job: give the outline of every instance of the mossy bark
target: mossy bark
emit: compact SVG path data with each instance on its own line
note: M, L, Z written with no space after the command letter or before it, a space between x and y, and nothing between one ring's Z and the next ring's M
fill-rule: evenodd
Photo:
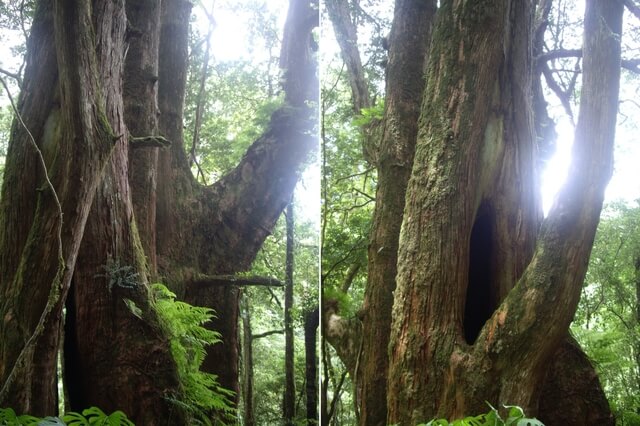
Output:
M72 282L73 290L67 304L67 327L65 373L72 409L96 405L107 411L121 409L140 424L186 424L184 412L169 400L180 395L180 385L164 332L155 315L147 286L150 277L166 279L187 302L215 307L219 317L212 326L223 333L224 344L216 345L205 361L205 368L218 374L223 385L237 391L237 288L200 288L189 278L201 273L233 273L247 268L291 196L301 164L315 145L313 102L317 100L313 52L309 49L311 29L317 24L317 15L307 2L294 2L286 37L286 105L273 116L270 129L251 147L239 167L214 186L203 188L194 182L184 155L181 129L186 70L187 34L191 2L178 0L162 2L128 1L121 0L104 2L39 1L28 49L28 64L19 109L42 152L63 210L62 252L58 254L57 227L60 222L53 196L44 183L44 174L24 129L14 123L0 207L0 260L2 302L0 384L11 375L15 379L3 389L0 404L37 415L56 415L56 357L61 343L62 309ZM128 149L129 139L157 135L158 109L162 119L161 134L176 143L160 154L157 148ZM26 340L32 335L48 300L50 312L42 330L18 367L13 368ZM58 267L58 255L64 256L64 266Z
M57 413L56 362L60 341L64 300L68 291L90 206L102 173L116 140L115 133L106 119L108 92L99 79L98 68L114 64L103 64L96 49L96 33L89 3L77 5L62 1L38 3L34 26L28 45L27 66L19 108L21 116L39 148L47 154L48 176L55 189L59 206L45 179L45 173L27 132L18 122L14 122L7 161L0 212L2 227L0 239L1 313L0 334L3 343L1 348L0 379L2 386L0 405L13 407L17 412L29 412L38 416ZM101 28L117 27L119 23L108 8L96 11ZM109 48L118 41L109 37L101 41L104 48ZM45 123L54 116L51 128L59 129L52 133L48 132ZM20 363L15 362L21 354L25 355ZM39 321L44 327L36 331Z
M150 77L157 68L160 9L158 3L128 1L125 9L112 10L121 24L110 33L120 42L120 50L113 49L99 52L106 58L115 58L116 66L101 68L101 80L112 85L107 102L109 107L107 119L119 128L117 133L122 135L106 168L89 216L72 283L73 296L67 305L66 337L64 346L66 382L71 407L75 412L96 405L107 412L122 410L138 424L175 424L187 422L186 412L171 399L179 399L182 391L167 337L158 319L149 294L149 273L146 255L153 244L154 209L140 206L154 199L154 155L148 150L129 151L129 133L148 135L155 134L157 115L155 81ZM127 60L124 53L126 34L129 40ZM135 205L132 201L132 187L137 189ZM143 34L131 34L135 29L144 29ZM126 304L133 301L140 312ZM129 186L129 178L139 184ZM98 33L103 40L108 34ZM148 256L153 269L153 257Z
M571 174L554 207L542 224L536 188L534 139L531 112L531 63L530 42L532 11L528 2L498 1L474 2L442 1L434 36L415 159L408 189L399 247L398 272L389 349L388 422L412 424L438 416L454 418L486 411L485 401L521 405L529 415L538 415L538 403L547 366L563 340L575 311L602 203L604 188L609 177L619 78L619 37L622 7L599 0L588 1L585 22L585 52L584 85Z

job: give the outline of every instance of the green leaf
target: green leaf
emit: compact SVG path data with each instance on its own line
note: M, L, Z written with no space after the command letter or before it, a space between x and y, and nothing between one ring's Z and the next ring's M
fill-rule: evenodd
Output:
M86 418L81 414L76 412L67 412L63 417L63 421L66 422L68 426L86 426L90 425L90 424Z

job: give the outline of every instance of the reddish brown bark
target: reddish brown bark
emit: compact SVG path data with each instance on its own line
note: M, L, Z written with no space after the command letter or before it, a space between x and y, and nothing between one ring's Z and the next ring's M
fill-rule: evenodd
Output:
M400 245L398 281L395 297L391 344L388 397L389 421L409 424L441 415L454 418L483 411L485 399L521 406L535 416L545 367L566 333L577 303L610 170L618 88L621 6L610 7L600 0L588 1L585 30L585 74L571 175L549 217L543 222L535 252L532 246L537 230L538 209L536 199L529 191L535 187L532 135L528 113L530 56L528 45L530 14L527 3L499 1L478 5L443 2L432 57L440 59L431 63L423 114L424 119L409 187ZM488 301L501 304L486 323L487 313L463 309L466 304L477 303L470 295L491 292L491 283L497 283ZM476 261L485 267L473 268Z
M0 405L13 407L18 412L30 412L38 416L57 412L56 387L56 357L58 352L64 299L68 290L89 209L104 165L116 141L120 125L104 119L109 110L106 100L117 87L120 65L117 60L107 60L101 55L102 49L122 50L123 15L116 13L122 5L114 3L92 11L88 4L77 5L67 1L38 3L27 56L28 65L19 109L26 125L43 153L49 176L57 193L64 219L62 225L53 195L44 180L44 173L27 133L18 123L14 123L4 179L1 209L0 266L2 300L0 333L2 340L0 371ZM41 332L33 334L45 307L51 308ZM18 366L16 361L32 335L36 340L28 344L26 355ZM99 72L111 71L114 77L101 82ZM108 34L96 49L94 34ZM62 226L60 242L57 229ZM59 267L59 258L63 259L63 267Z
M212 187L198 187L188 169L181 134L190 2L177 0L162 2L162 11L155 2L127 2L127 23L124 0L79 5L60 0L51 7L48 1L39 3L29 48L29 64L20 108L43 153L65 214L62 241L66 267L56 272L58 215L50 193L43 182L37 159L22 128L14 127L1 205L2 283L2 358L0 377L3 387L24 342L32 335L53 284L59 292L44 330L28 353L13 382L2 390L0 401L22 412L49 416L57 411L55 368L64 299L73 275L73 291L67 305L66 373L71 407L79 409L96 404L106 411L122 409L139 424L186 424L183 412L169 400L180 395L180 387L168 345L148 297L148 277L159 275L191 302L216 307L219 318L213 326L223 334L224 344L217 345L205 361L205 368L219 373L222 384L233 389L237 384L237 288L198 288L194 272L216 274L246 269L292 194L301 164L316 144L311 131L315 120L312 101L317 101L314 61L309 32L317 23L317 15L307 2L294 2L285 37L286 104L274 114L269 130L254 144L236 170ZM157 136L157 104L162 115L161 133L175 143L159 155L154 148L128 149L129 137Z
M73 281L73 296L67 306L68 317L65 349L67 384L71 408L78 412L90 406L98 406L107 412L121 410L139 424L178 423L186 422L185 413L171 399L179 399L181 391L175 363L172 358L167 338L150 301L145 253L154 246L154 210L146 205L155 198L154 149L131 151L132 166L138 168L129 172L129 138L125 136L116 148L106 169L88 220ZM150 135L156 132L157 113L155 95L159 25L159 4L146 2L127 2L129 46L124 76L124 92L115 92L109 100L109 120L121 123L123 135ZM135 184L139 217L135 215L129 183L130 176ZM139 313L126 304L134 301ZM145 236L145 252L139 236ZM123 128L126 122L132 128Z
M391 311L395 286L398 240L405 201L405 193L413 160L418 127L418 119L425 82L424 73L427 61L432 25L436 9L436 1L397 1L391 31L382 140L377 155L378 183L368 255L368 278L362 312L362 368L354 380L361 389L362 399L360 425L377 425L386 423L386 390L388 367L388 356L386 350L380 350L388 346L391 322Z

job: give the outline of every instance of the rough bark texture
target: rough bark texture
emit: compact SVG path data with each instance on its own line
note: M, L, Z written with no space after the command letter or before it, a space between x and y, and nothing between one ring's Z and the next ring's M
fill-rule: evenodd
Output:
M535 252L533 248L539 220L537 197L531 192L535 185L532 125L529 111L530 63L529 40L531 17L528 2L488 1L477 3L442 2L434 39L423 113L401 236L391 338L388 397L389 421L410 424L440 415L453 418L484 411L484 400L520 405L535 416L545 366L560 343L575 311L601 207L604 187L609 178L619 75L620 4L607 7L603 1L589 1L586 14L584 87L570 179L542 227Z
M143 227L147 251L154 247L154 209L145 205L155 199L155 157L150 150L135 150L133 166L138 168L129 174L129 160L128 137L123 137L116 147L98 189L84 235L73 280L73 296L68 302L65 350L67 383L71 409L77 411L94 405L108 412L122 410L139 424L178 423L185 422L185 412L171 400L180 397L180 386L175 364L170 353L169 344L150 301L147 264L137 225ZM127 5L129 52L125 68L124 89L114 94L120 98L107 99L109 120L122 124L122 134L126 134L124 123L132 125L131 130L135 134L150 135L156 132L157 111L155 90L159 31L159 3L129 1ZM128 175L133 177L135 185L140 216L135 217ZM126 304L134 301L139 313ZM114 51L105 51L105 58L114 55ZM123 25L120 36L124 43ZM99 40L106 35L98 33Z
M373 222L368 251L368 279L362 313L363 335L361 370L354 373L353 380L361 391L362 399L360 425L380 425L386 423L386 384L388 357L384 348L388 346L391 322L391 311L395 286L398 241L405 200L405 193L413 159L418 126L418 119L425 82L424 73L427 60L432 24L436 9L436 1L397 1L390 40L385 107L382 136L377 156L378 182Z
M0 211L1 223L0 248L1 316L0 331L2 342L0 365L0 406L10 406L19 412L45 415L57 412L56 367L64 299L69 288L84 227L102 170L116 140L119 123L107 121L108 107L105 101L113 92L117 93L120 64L117 57L106 60L100 53L102 49L122 50L123 44L119 36L124 23L122 17L112 11L123 6L115 2L104 9L92 10L87 2L79 5L69 1L39 2L28 48L25 78L19 109L25 123L43 154L49 176L57 193L64 219L62 224L53 194L44 180L44 172L29 137L20 124L14 122L7 160ZM21 363L16 366L16 360L34 331L48 303L51 309L35 341L29 346ZM109 35L96 50L95 36L103 31ZM114 73L114 77L101 82L99 74L108 70ZM62 226L60 242L58 236L58 226ZM6 382L13 371L12 383Z
M58 252L59 213L26 132L15 123L6 168L0 212L1 331L0 404L37 415L56 414L56 358L59 347L63 304L72 281L73 290L66 306L68 315L65 368L71 407L79 409L96 404L106 411L122 409L139 424L186 424L187 420L170 399L179 396L180 388L168 344L150 302L147 278L163 277L187 302L216 308L219 317L212 326L222 333L224 341L210 352L203 368L218 374L223 385L237 392L238 354L237 342L238 289L233 287L199 288L191 277L238 272L247 268L291 196L301 165L315 145L313 134L318 87L310 33L319 18L309 2L292 2L283 49L286 102L273 116L269 130L254 143L238 167L214 186L199 187L190 174L182 137L182 105L185 87L190 2L181 0L159 2L129 1L124 0L87 2L39 2L28 50L28 67L19 108L43 155L63 210L62 251ZM128 149L128 141L158 135L158 131L174 143L160 154L156 148ZM15 370L16 360L49 301L45 325ZM157 129L159 109L162 125ZM59 255L65 263L58 269Z

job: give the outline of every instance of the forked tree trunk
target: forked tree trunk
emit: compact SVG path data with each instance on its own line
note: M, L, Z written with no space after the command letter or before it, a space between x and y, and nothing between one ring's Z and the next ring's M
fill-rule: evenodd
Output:
M317 82L310 32L318 22L317 11L306 1L292 1L283 44L285 103L272 117L270 128L254 143L237 168L211 187L200 187L190 174L182 136L182 112L186 77L188 29L191 2L180 0L158 2L126 1L122 0L91 3L63 1L39 2L28 50L28 67L19 109L43 154L64 215L61 253L56 233L60 216L35 152L24 129L14 123L7 162L1 204L0 265L2 301L0 385L0 405L41 416L57 413L56 364L62 321L62 308L73 277L73 290L67 305L66 373L71 407L78 409L94 404L106 410L122 409L140 424L185 424L184 412L171 402L181 391L169 346L151 306L147 285L149 277L163 279L190 303L215 307L219 318L213 327L222 333L224 344L216 345L205 360L205 369L218 374L223 385L237 391L237 288L201 285L211 282L205 274L231 273L247 269L292 194L300 167L316 143L313 135ZM173 143L159 154L155 148L135 148L147 144L163 145L157 131ZM44 310L44 326L33 334ZM21 350L30 336L35 336L25 352ZM134 138L150 136L142 143ZM61 255L64 267L57 267Z
M441 415L451 418L486 411L485 400L519 405L535 416L546 366L563 339L576 308L602 204L604 189L610 176L618 90L622 4L596 0L588 1L585 20L584 73L582 97L570 176L548 218L542 223L535 251L533 246L538 228L539 209L535 192L533 137L529 112L530 62L529 41L531 14L528 2L496 1L477 3L442 2L434 38L415 159L409 187L399 250L398 273L391 334L388 397L388 422L410 424Z
M237 167L219 181L209 186L199 185L192 177L184 151L182 129L182 104L174 102L176 98L183 99L186 81L188 18L189 1L164 2L159 73L160 132L173 142L171 148L160 153L158 179L157 242L159 273L178 295L191 304L212 307L217 313L217 318L210 326L223 334L223 343L209 349L202 368L217 375L221 385L238 392L238 289L230 286L208 286L206 276L238 272L248 269L264 240L272 230L278 217L289 201L297 180L300 167L316 144L313 130L316 119L314 112L317 103L318 87L311 31L317 24L318 14L308 1L291 1L284 35L281 56L282 69L287 70L284 78L285 104L272 115L268 130L251 146Z
M534 154L526 111L529 95L520 93L516 87L528 88L529 58L526 49L527 12L517 13L512 13L504 19L510 21L504 37L505 51L512 49L510 61L502 69L498 83L507 91L493 100L495 116L504 115L502 126L505 140L511 141L502 152L485 154L485 162L506 165L493 190L479 195L488 199L482 202L466 244L471 252L468 274L463 270L464 278L470 277L468 293L461 296L467 299L464 323L457 326L464 331L465 340L474 341L484 323L515 282L515 276L521 272L532 254L540 218L535 192L532 175ZM393 162L377 164L380 177L369 257L369 274L362 314L365 337L362 346L362 367L353 373L358 358L359 324L340 318L330 304L325 303L324 322L325 336L335 348L350 372L367 391L363 392L361 424L386 425L386 376L387 354L378 350L380 342L389 342L383 331L390 328L392 291L395 287L395 272L397 244L405 198L384 196L405 192L407 180L388 165L398 168ZM543 394L554 396L542 398L540 414L549 425L565 424L567 417L560 407L581 407L582 418L607 424L613 419L593 367L577 345L567 338L554 356L546 375ZM402 154L413 164L411 140L399 137L402 133L392 130L417 128L417 120L410 114L399 114L394 101L404 95L404 102L397 103L407 109L421 101L422 93L416 99L415 91L396 92L395 88L421 83L408 70L407 61L414 60L411 49L405 50L418 28L427 28L431 18L423 16L413 25L405 25L419 15L408 7L409 2L397 1L390 45L384 132L378 152L373 158ZM465 57L459 57L461 65L457 66L450 46L436 46L452 37L450 32L434 41L434 49L440 49L434 60L441 60L442 69L431 74L436 79L454 74L443 66L450 60L456 70L464 70ZM540 93L535 91L533 98L536 103L536 125L538 141L549 139L549 123ZM544 1L538 7L543 9L536 24L535 41L540 50L549 3ZM476 30L483 31L483 25L465 26L465 41L471 40ZM421 174L433 167L435 174L442 172L439 159L422 168ZM447 14L439 19L452 19L450 3L437 13ZM443 82L442 105L455 91L446 91L447 82ZM397 61L401 53L406 51L406 61ZM432 98L425 100L425 108L436 101ZM423 117L421 127L429 124L429 118ZM574 390L570 393L556 392L570 387ZM423 150L430 146L423 135ZM507 100L509 96L514 96L513 106ZM467 10L470 19L476 12ZM517 35L510 44L512 31ZM573 424L582 424L579 416ZM417 404L426 398L416 397ZM415 313L417 318L421 317L419 308ZM444 23L439 31L447 31ZM387 174L395 179L383 179ZM492 140L490 128L487 139ZM534 82L537 91L540 82ZM520 113L509 113L510 109Z

